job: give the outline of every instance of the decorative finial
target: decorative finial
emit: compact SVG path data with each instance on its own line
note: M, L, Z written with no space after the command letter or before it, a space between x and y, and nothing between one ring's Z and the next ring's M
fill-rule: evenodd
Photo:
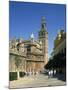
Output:
M34 35L32 31L31 38L32 39L34 39Z
M45 18L46 17L42 16L42 24L45 24L46 22Z
M33 31L30 37L32 42L34 42L34 36Z

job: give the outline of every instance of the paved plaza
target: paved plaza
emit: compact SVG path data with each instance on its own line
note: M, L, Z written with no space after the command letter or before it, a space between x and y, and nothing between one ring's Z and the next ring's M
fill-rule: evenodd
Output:
M49 86L57 86L60 85L58 86L64 85L67 83L61 80L56 79L58 78L49 78L48 80L48 76L43 74L37 74L39 75L31 76L26 76L22 78L18 79L20 80L10 81L10 88L23 88L32 87L36 87Z

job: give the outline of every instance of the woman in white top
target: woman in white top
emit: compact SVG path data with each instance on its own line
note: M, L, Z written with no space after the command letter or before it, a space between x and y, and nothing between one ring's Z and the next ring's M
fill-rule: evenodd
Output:
M54 76L56 74L56 70L54 70Z
M51 70L51 77L53 77L53 70Z
M51 75L51 71L48 71L48 77L49 79Z

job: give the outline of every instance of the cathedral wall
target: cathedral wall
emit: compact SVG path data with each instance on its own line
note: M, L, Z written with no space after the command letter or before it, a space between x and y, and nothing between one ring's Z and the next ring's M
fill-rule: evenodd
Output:
M10 55L9 58L9 71L12 72L16 72L17 70L20 71L25 71L26 66L26 62L24 57L22 57L14 55Z
M41 69L42 71L44 64L43 62L33 62L35 61L31 62L33 61L28 61L26 65L27 67L26 68L26 72L31 72L32 74L35 73L40 72Z

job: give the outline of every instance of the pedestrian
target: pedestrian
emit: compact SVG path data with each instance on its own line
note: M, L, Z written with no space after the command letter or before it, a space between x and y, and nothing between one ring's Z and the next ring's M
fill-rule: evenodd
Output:
M54 70L54 75L56 75L56 70Z
M52 77L51 76L51 72L49 70L48 72L48 78Z
M53 70L51 70L51 77L53 77Z

